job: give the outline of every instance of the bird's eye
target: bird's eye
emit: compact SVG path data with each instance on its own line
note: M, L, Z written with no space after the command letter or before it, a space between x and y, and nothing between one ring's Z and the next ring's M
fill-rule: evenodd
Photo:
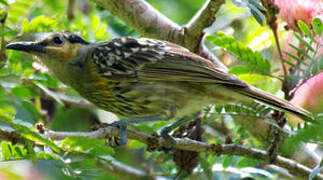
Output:
M62 38L57 36L58 37L54 37L53 40L53 42L56 44L62 44L63 42Z

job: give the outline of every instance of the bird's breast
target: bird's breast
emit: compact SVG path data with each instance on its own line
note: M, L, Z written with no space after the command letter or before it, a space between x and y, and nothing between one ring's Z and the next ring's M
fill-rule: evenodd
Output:
M127 117L141 117L151 115L165 115L169 117L179 117L193 113L201 109L205 105L211 103L211 99L206 94L205 89L202 85L198 84L174 82L127 82L113 81L103 82L99 83L95 83L95 85L83 88L80 94L100 108Z

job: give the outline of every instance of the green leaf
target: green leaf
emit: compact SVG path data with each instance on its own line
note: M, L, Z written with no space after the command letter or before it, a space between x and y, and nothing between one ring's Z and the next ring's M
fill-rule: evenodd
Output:
M26 98L30 99L35 97L38 96L38 93L32 88L21 86L17 86L19 87L12 88L11 91L16 97L21 98Z
M70 151L76 151L89 153L97 156L102 155L109 155L114 153L113 149L110 147L106 145L106 141L101 139L91 139L84 137L68 137L62 141L62 147L67 150Z
M9 5L6 0L0 0L0 3L5 5L8 6L9 6Z
M232 165L233 160L233 156L229 155L226 155L223 160L222 165L225 169L226 168L230 166L231 165Z
M310 57L304 49L301 49L297 47L292 44L289 43L289 46L297 51L297 53L302 55L308 59L310 60L314 60L311 56Z
M2 142L1 143L1 149L2 157L4 160L8 160L11 159L12 155L12 147L11 142L8 142L4 141Z
M205 38L208 40L212 43L223 48L227 51L233 54L240 59L243 63L247 65L251 71L248 72L250 73L254 73L266 75L270 74L271 68L270 62L268 59L264 59L259 52L254 52L253 50L246 46L242 43L236 40L231 36L227 36L222 32L218 32L217 36L213 35L209 35ZM233 69L233 71L238 71L238 73L243 71L247 71L247 68L241 69L241 67L236 68L238 69Z
M314 42L317 43L317 42L311 32L310 28L302 21L298 21L298 25L302 32Z
M310 44L297 34L298 33L293 32L294 36L303 44L308 48L306 49L308 49L313 52L314 52L314 50Z
M241 157L243 158L240 158L236 164L237 168L250 167L254 166L260 161L258 160L245 157Z
M262 25L263 25L263 23L266 19L266 18L263 13L259 10L259 8L264 9L259 3L253 0L248 0L249 4L248 2L248 6L250 9L251 13L259 24Z
M231 112L232 110L232 106L229 104L228 104L224 106L226 112Z
M248 5L246 1L230 0L237 6L240 7L247 7L247 5Z
M25 125L23 125L21 121L17 120L13 120L14 117L12 116L6 116L1 113L1 108L0 111L0 116L1 120L7 123L13 128L19 132L19 134L29 140L33 141L40 142L48 146L53 150L56 152L61 152L61 149L53 142L45 138L38 133L34 131L33 131L28 127Z
M34 104L28 101L21 101L22 106L32 114L35 120L38 120L42 117L41 116L36 107Z
M229 73L238 75L241 74L247 74L252 72L253 70L249 67L245 65L235 65L237 66L232 66L234 67L230 68Z
M8 14L8 21L11 23L19 25L18 24L22 17L26 17L26 15L30 12L27 10L31 8L33 4L36 0L17 0L13 2L15 3L10 4L10 10Z
M323 24L320 18L314 17L316 18L313 18L312 22L312 26L315 33L316 34L319 36L321 36L321 35L323 31Z
M30 22L28 24L28 20L26 19L25 18L22 22L22 31L23 33L40 32L49 32L56 28L57 26L57 20L53 18L48 18L45 16L42 15L35 18Z
M27 151L28 150L24 149L25 148L21 146L16 144L14 147L15 157L16 159L20 158L19 159L25 158L27 155Z
M47 87L52 88L58 88L59 86L59 81L54 77L48 74L44 73L36 73L38 74L34 74L30 77L29 78L36 82L38 82L42 84Z
M0 105L0 119L1 121L10 120L14 119L14 115L16 114L16 110L12 107L8 105Z
M93 30L94 31L95 39L100 41L105 40L109 37L109 34L107 32L107 25L104 23L100 21L100 17L99 17L95 15L91 15L90 18L91 22L90 27L91 25L91 30Z
M284 53L289 57L297 61L297 63L302 64L306 66L309 66L309 64L308 64L302 59L301 59L298 57L290 53L285 51Z
M200 163L201 166L204 172L208 178L206 179L213 179L212 176L213 178L212 169L212 165L207 161L206 157L203 158L201 158ZM203 155L206 155L203 153L200 155L203 157Z
M250 11L256 20L260 25L263 25L263 21L267 20L266 19L266 18L262 12L259 10L266 11L266 9L259 3L260 2L255 0L241 1L233 0L230 2L233 2L236 6L241 7L249 7Z
M48 146L56 152L61 152L60 148L53 142L43 137L36 132L35 132L31 130L27 127L19 124L16 124L12 127L16 129L17 129L20 134L26 138L30 140L37 141L41 142ZM13 124L11 123L10 125L12 126Z
M37 159L43 159L47 160L52 159L56 159L56 160L60 159L58 155L53 153L40 152L38 153L37 154Z
M28 156L29 154L33 163L34 162L35 163L37 159L36 156L36 154L33 147L31 142L29 140L25 140L25 144L27 148L28 152Z
M290 61L283 58L281 58L281 62L282 61L287 64L295 68L296 70L301 71L304 73L308 72L306 71L308 70L305 70L298 66L290 62Z

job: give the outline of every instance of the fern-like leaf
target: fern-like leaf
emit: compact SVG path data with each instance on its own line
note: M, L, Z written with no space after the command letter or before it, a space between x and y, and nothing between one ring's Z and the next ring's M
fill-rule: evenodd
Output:
M268 59L263 58L259 52L253 50L242 43L234 39L234 37L225 35L223 32L218 32L217 36L213 35L210 35L205 38L210 41L212 43L223 48L237 57L242 60L242 62L246 64L248 66L240 66L233 68L233 72L237 73L249 71L249 73L253 73L265 75L269 75L271 71L271 67L270 62Z
M234 104L218 105L216 105L215 109L216 113L223 115L238 116L242 116L254 118L259 118L268 117L269 113L273 111L273 109L267 106L260 104L256 102L251 102L253 103Z

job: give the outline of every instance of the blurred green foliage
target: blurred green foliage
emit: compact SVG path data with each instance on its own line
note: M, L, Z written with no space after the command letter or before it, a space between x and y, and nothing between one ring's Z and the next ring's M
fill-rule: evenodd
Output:
M26 140L22 143L16 143L1 140L0 179L4 178L13 179L29 179L29 174L19 174L18 167L33 173L34 177L42 179L117 179L110 174L112 173L101 167L109 167L114 159L144 171L152 171L152 175L160 175L170 179L176 177L177 171L170 153L160 152L146 152L144 144L134 141L130 141L126 148L116 149L110 148L105 140L78 138L68 138L62 141L54 142L36 133L35 124L42 121L48 129L67 131L89 131L94 124L100 119L94 110L78 107L64 103L58 92L71 98L79 98L78 94L72 89L67 87L50 74L35 58L23 53L12 51L6 51L7 60L0 70L0 128L17 130ZM0 34L7 41L23 40L28 41L40 38L47 32L60 32L66 30L79 34L89 41L102 41L121 36L141 36L117 17L97 6L93 1L78 0L74 9L75 19L67 20L67 0L18 0L12 1L0 0L0 18L8 12L8 17ZM218 12L216 22L207 31L210 35L206 44L227 65L231 67L230 72L237 74L242 79L260 88L275 94L280 93L281 82L274 77L279 75L279 64L275 55L274 39L268 27L260 26L251 14L243 7L238 7L229 1ZM242 178L265 179L279 179L275 172L271 172L257 167L259 161L243 157L229 156L217 157L213 155L202 153L200 163L195 169L191 179L238 179ZM233 115L243 114L252 117L260 117L272 109L262 106L237 104L215 107L206 107L205 111L210 114L203 120L203 124L215 129L212 125L215 121L223 120L230 131L234 142L249 145L256 145L260 144L255 139L249 138L249 134L232 120ZM172 20L181 25L186 24L201 7L205 1L197 0L146 0L153 6ZM152 133L170 122L146 123L136 125L130 128L147 133ZM298 35L300 39L309 50L315 42L315 36L304 24L300 23L301 29L309 38L311 42ZM310 128L304 128L301 136L295 136L292 142L319 140L314 139L315 135L305 136L314 131ZM212 143L224 143L224 137L206 133L203 137L205 141ZM322 34L322 21L315 19L312 24L316 35ZM252 14L258 16L258 22L265 21L259 12L260 7L255 7L249 5L252 9ZM315 65L311 64L311 76L321 70L314 71ZM278 34L284 37L284 31L280 30ZM294 48L302 54L307 55L300 49ZM298 68L294 63L288 65ZM216 33L219 29L225 33ZM288 56L299 61L297 57ZM309 56L313 60L317 57Z

